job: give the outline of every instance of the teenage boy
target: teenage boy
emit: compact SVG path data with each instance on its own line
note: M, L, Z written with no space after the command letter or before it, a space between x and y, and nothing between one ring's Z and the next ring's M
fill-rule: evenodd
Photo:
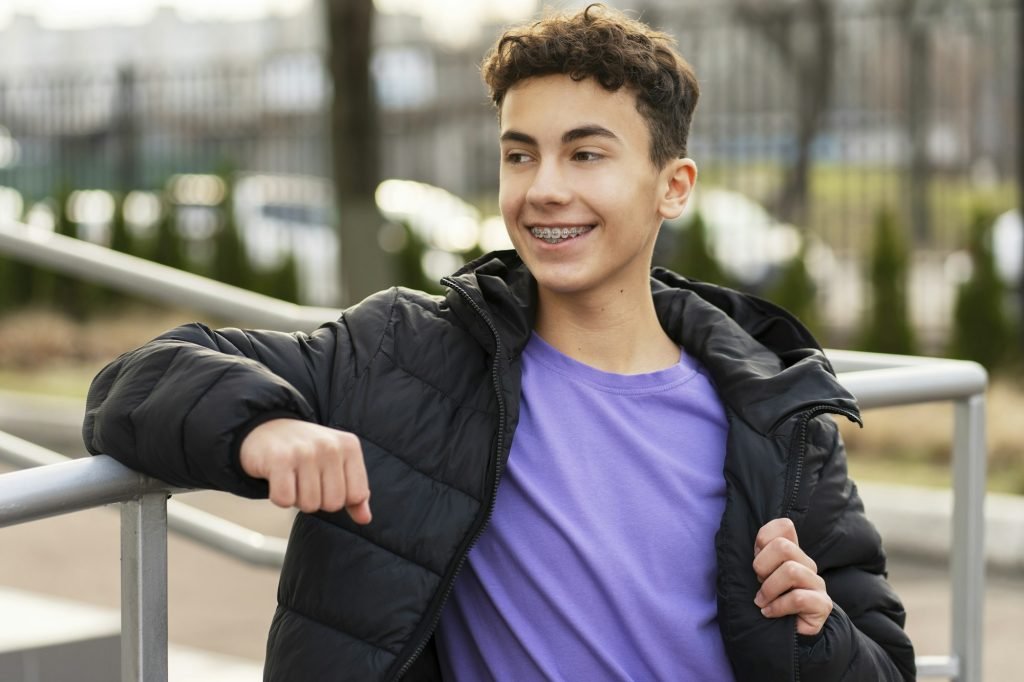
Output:
M686 152L687 133L699 91L693 73L666 36L601 5L507 31L482 68L500 119L500 205L515 251L487 255L444 280L449 292L441 298L399 288L376 294L310 335L184 326L122 356L99 374L90 391L84 434L89 447L178 486L218 488L299 508L285 559L264 672L268 680L897 680L914 678L913 650L903 630L903 608L885 580L885 556L846 472L844 451L829 413L860 421L853 398L838 384L818 344L794 318L767 302L650 267L658 226L682 212L697 172Z

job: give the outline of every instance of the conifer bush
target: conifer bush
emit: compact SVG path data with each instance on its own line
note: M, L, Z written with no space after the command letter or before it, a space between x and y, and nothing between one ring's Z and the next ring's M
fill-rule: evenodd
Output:
M992 246L991 229L995 216L992 211L979 207L974 210L968 235L968 252L971 264L971 275L958 289L954 307L952 336L949 351L952 357L977 361L993 372L1005 366L1016 346L1016 335L1006 308L1007 290L997 271Z
M916 350L916 339L909 319L908 298L909 291L908 282L910 254L903 235L905 231L898 223L895 215L890 209L884 208L877 214L874 230L874 239L870 257L868 284L871 292L864 322L860 348L868 351L901 354L914 354Z
M730 284L729 279L713 255L708 237L708 229L703 217L699 211L695 211L692 219L679 235L678 243L668 267L686 278L726 286Z
M787 263L780 273L777 281L768 294L767 298L792 313L821 340L820 320L817 307L817 286L811 277L805 264L806 248L804 246L796 256Z

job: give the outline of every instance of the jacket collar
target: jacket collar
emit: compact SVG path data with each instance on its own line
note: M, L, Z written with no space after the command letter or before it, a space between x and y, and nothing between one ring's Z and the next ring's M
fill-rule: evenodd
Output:
M817 406L843 411L860 421L854 397L840 385L828 360L810 332L788 312L762 299L714 285L688 280L660 267L652 271L651 287L657 313L666 333L705 366L724 403L740 418L760 433L768 433L785 416ZM536 283L514 250L490 253L468 264L450 278L493 322L493 333L458 293L449 291L448 302L485 346L493 346L496 331L506 351L505 363L519 357L533 330L537 304Z

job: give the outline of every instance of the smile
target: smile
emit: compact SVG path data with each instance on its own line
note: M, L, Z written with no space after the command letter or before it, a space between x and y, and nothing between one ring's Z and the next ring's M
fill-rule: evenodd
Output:
M592 230L594 226L575 226L573 227L534 227L529 230L533 236L550 244L554 244L578 237Z

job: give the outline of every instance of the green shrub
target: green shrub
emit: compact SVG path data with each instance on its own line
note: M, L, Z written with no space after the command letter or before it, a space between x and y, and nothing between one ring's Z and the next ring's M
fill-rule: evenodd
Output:
M883 209L877 214L869 268L869 283L871 294L866 312L860 346L863 350L899 354L914 354L916 349L915 336L909 320L908 293L909 252L903 237L903 232L891 210Z
M293 251L289 251L288 255L278 267L265 274L261 277L261 283L260 292L278 299L295 303L299 302L299 293L297 261Z
M434 293L441 291L441 287L439 283L432 281L424 273L422 264L424 255L428 247L425 241L405 222L400 223L406 234L405 246L398 253L395 261L399 285L418 290Z
M233 185L229 177L223 177L227 190L224 201L220 204L220 225L214 239L213 277L221 282L243 288L251 288L254 276L241 240L233 206Z
M991 243L991 227L995 218L994 212L979 208L974 211L969 233L968 251L972 267L970 278L959 286L954 308L952 336L949 351L952 357L977 361L993 372L1005 365L1016 345L1016 338L1010 318L1006 310L1006 288L997 272Z
M766 297L795 315L816 335L820 333L820 320L817 307L817 288L805 265L806 249L801 249L800 253L788 262L780 273L777 281Z
M712 253L707 235L707 226L700 212L695 210L693 218L687 226L681 231L676 248L668 266L672 270L690 279L728 286L729 280Z
M172 202L167 201L161 218L158 223L155 241L149 259L175 269L188 270L184 243L177 226L177 208Z

